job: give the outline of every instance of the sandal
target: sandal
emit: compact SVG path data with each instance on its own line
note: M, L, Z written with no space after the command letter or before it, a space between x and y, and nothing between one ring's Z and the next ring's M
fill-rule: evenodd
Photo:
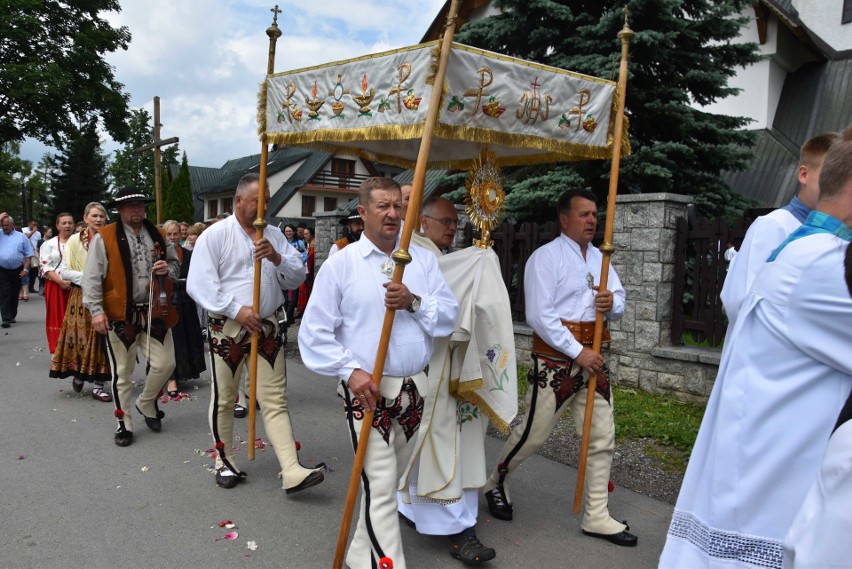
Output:
M112 398L111 394L107 392L100 388L96 388L92 390L92 395L93 399L104 402L111 402Z
M26 302L28 302L29 299L27 295L25 295L20 299Z

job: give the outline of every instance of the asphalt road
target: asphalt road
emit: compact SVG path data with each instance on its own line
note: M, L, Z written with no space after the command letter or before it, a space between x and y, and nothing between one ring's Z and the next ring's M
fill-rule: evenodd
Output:
M304 465L326 462L330 468L322 485L287 498L277 477L277 462L272 451L258 452L254 463L245 458L246 446L238 442L241 468L249 473L249 482L229 491L217 487L208 467L214 462L203 452L212 445L206 418L209 396L209 375L182 386L192 398L160 404L166 415L161 433L150 432L139 417L134 423L136 437L131 447L121 448L112 443L115 424L112 405L91 399L88 386L81 397L70 389L70 380L49 379L50 356L45 339L43 298L34 296L20 306L17 325L0 331L0 434L0 519L0 568L227 568L242 567L299 569L331 567L353 455L343 429L342 407L335 393L335 380L315 375L296 363L288 362L288 390L291 415ZM616 518L627 519L640 540L637 548L622 548L581 534L578 517L571 510L576 470L535 455L514 476L515 520L509 523L491 519L482 498L477 532L482 542L496 549L497 558L485 566L495 568L655 568L672 510L669 505L617 487L611 495L610 510ZM449 556L445 538L422 536L403 525L402 532L408 567L415 569L463 567ZM488 439L487 454L495 461L502 442ZM237 420L235 434L246 439L246 420ZM218 527L226 519L237 525L233 530ZM239 533L236 540L219 539L230 531ZM144 369L139 365L135 378L142 380ZM262 421L258 418L258 436L264 436ZM250 540L258 544L255 551L246 546Z

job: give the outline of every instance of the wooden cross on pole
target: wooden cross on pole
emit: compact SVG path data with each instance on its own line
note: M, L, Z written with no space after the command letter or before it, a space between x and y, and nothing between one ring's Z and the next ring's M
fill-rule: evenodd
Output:
M154 166L155 189L157 224L162 224L162 186L160 160L161 160L161 147L170 145L179 142L179 137L174 137L163 140L160 139L160 97L154 96L154 139L152 143L135 149L136 152L142 152L153 149L155 161Z

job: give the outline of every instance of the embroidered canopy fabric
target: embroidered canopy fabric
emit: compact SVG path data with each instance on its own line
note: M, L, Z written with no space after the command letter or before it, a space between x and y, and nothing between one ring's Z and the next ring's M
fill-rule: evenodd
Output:
M485 144L494 152L498 165L511 165L611 157L616 83L453 43L450 54L440 111L429 158L430 167L469 168ZM268 143L308 145L324 150L353 152L369 159L412 168L416 162L436 72L439 41L273 75L261 87L259 113L260 133L266 133ZM623 151L630 151L625 133Z

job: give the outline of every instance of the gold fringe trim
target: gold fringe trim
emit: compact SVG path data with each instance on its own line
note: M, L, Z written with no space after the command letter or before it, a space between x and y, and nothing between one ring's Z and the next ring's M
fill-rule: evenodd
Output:
M503 434L508 435L510 431L510 425L496 414L497 413L486 403L475 394L475 391L484 387L484 382L481 378L476 380L467 381L463 384L457 379L450 380L450 394L455 398L461 401L470 403L479 407L481 411L485 414L491 424Z
M610 156L612 155L613 141L614 137L615 123L618 111L618 105L621 94L617 84L616 86L611 105L611 110L606 145L609 150ZM625 156L631 154L631 145L629 137L629 117L625 114L623 118L622 147L622 155Z
M438 123L433 131L436 137L444 140L461 141L485 145L514 147L530 148L545 151L539 154L504 156L496 155L496 163L499 167L594 159L606 159L611 157L611 147L598 147L556 139L513 133L505 133L477 127L452 126ZM408 125L377 125L369 127L344 129L322 129L310 131L267 134L267 144L305 145L315 149L330 152L345 151L363 158L412 169L417 161L385 153L369 151L337 143L371 141L407 140L421 138L424 127L422 123ZM443 161L429 161L429 168L466 169L476 164L478 156L467 158Z
M266 116L267 106L267 101L268 79L266 79L261 83L257 98L258 102L257 115L258 128L257 131L260 140L263 141L267 130Z

